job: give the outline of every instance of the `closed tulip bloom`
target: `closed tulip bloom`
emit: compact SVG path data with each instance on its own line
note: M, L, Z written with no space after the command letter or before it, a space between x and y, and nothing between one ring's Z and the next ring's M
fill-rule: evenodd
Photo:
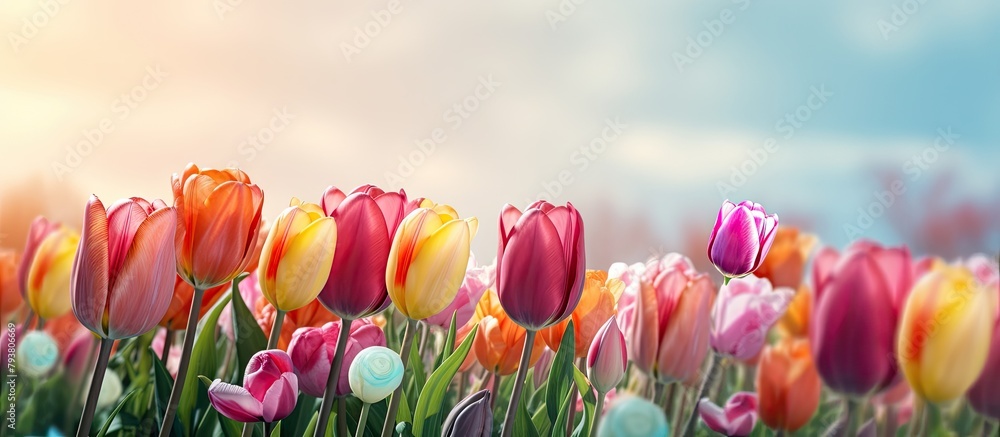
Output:
M884 248L873 242L861 240L848 247L842 255L831 249L822 249L815 257L813 271L815 290L814 305L809 332L812 351L817 368L825 384L835 391L858 396L880 391L892 385L898 376L898 367L895 361L895 342L900 311L903 302L913 283L912 262L909 251L905 247Z
M279 337L276 348L287 351L295 331L301 328L311 327L318 328L328 323L342 320L325 308L317 299L298 309L285 313L280 329ZM279 313L262 295L257 301L254 310L254 315L263 333L270 333Z
M174 239L177 226L176 210L157 200L152 203L137 197L120 200L107 209L96 196L91 196L86 207L82 237L73 267L71 289L73 311L80 323L99 336L110 339L121 339L137 336L150 330L162 319L170 304L176 275Z
M607 272L596 270L587 270L583 292L579 302L570 317L557 324L539 331L540 336L550 348L557 351L570 319L574 323L575 357L586 357L589 350L598 332L602 328L609 318L616 315L617 303L625 287L621 279L609 278Z
M625 339L613 315L597 333L590 348L587 359L588 374L593 387L600 393L606 393L612 390L623 378L627 362Z
M329 276L318 298L332 312L343 318L356 319L369 316L385 309L390 304L386 284L386 267L394 235L399 225L406 216L421 205L424 199L408 199L404 191L386 192L372 185L363 185L346 194L334 187L329 187L324 194L321 206L326 215L335 219L338 227L339 240Z
M743 437L751 435L757 420L757 408L758 400L756 394L747 392L739 392L732 395L722 409L706 398L700 400L697 407L699 415L708 427L717 433L732 437Z
M293 411L297 401L298 391L298 381L290 358L284 352L275 350L265 350L257 353L252 357L246 368L243 387L222 382L217 378L208 389L208 397L211 404L219 413L228 418L240 422L274 422L285 418Z
M0 322L7 322L21 306L23 302L18 285L17 273L18 261L16 254L10 250L0 250Z
M180 277L179 275L175 275L174 287L171 301L167 311L159 323L159 325L171 330L186 330L188 317L194 294L194 288ZM199 320L210 310L223 294L230 289L230 284L227 283L204 291L203 298L200 308L198 318Z
M757 270L767 255L775 238L778 225L778 214L767 215L762 205L746 200L738 205L726 200L720 210L708 243L708 258L727 279L745 276Z
M968 392L967 397L970 404L976 411L995 420L1000 420L1000 391L996 390L996 381L1000 381L1000 317L994 325L992 342L986 364L980 376ZM996 265L990 265L986 268L973 270L981 284L985 284L988 290L1000 290L1000 280L995 270Z
M972 273L964 267L937 263L914 287L907 300L900 323L897 349L902 370L914 393L924 399L934 402L951 401L963 395L979 377L987 362L998 310L998 292L978 283Z
M807 339L785 339L775 345L765 348L757 370L756 381L758 400L758 411L762 420L771 428L794 432L806 425L812 417L819 405L822 383L813 363Z
M504 375L512 374L518 370L519 360L524 348L526 330L510 319L504 311L495 292L491 290L484 295L476 309L476 313L471 322L460 330L456 339L456 344L467 335L475 324L479 325L472 347L472 353L479 364L489 371ZM536 336L528 365L533 366L545 348L544 342Z
M51 221L44 217L38 216L32 222L29 229L25 245L17 272L17 278L18 284L22 297L27 299L29 273L31 268L34 257L43 241L47 237L54 232L63 227L60 223Z
M413 320L422 320L442 312L454 299L463 281L469 257L471 237L475 235L478 225L476 218L460 219L454 209L446 205L439 205L432 208L420 208L415 210L404 219L394 237L388 261L385 280L390 298L400 313Z
M398 353L382 346L373 346L360 351L350 364L348 374L350 388L354 395L366 403L377 403L389 396L402 382L404 371L402 362Z
M442 433L442 437L488 437L492 435L493 419L491 408L491 392L487 390L481 390L460 401L450 412L444 422Z
M527 329L538 330L558 323L570 316L581 298L585 275L585 252L583 219L571 203L558 207L544 201L537 201L528 206L524 213L509 204L502 209L499 222L500 240L497 262L497 289L501 302L510 318Z
M775 326L777 333L783 337L808 338L809 332L809 325L812 312L813 298L813 294L809 287L803 284L798 289L791 301L784 316L779 320Z
M486 290L493 286L495 279L495 264L480 267L476 262L475 258L471 253L463 282L455 298L449 306L439 313L426 319L426 323L448 329L451 323L452 314L455 314L457 327L465 326L475 313L475 309Z
M749 277L733 279L728 285L724 285L713 309L713 325L711 333L711 346L719 354L741 360L751 359L759 353L766 340L767 333L773 324L782 317L793 296L792 290L786 289L773 290L768 279Z
M288 312L302 307L313 301L321 291L329 276L337 242L337 224L333 218L325 216L318 205L300 202L296 199L292 199L291 205L281 213L268 235L261 253L258 276L262 294L277 310Z
M30 261L26 285L26 300L34 312L42 319L51 319L65 314L70 310L71 306L69 289L74 260L80 240L80 235L67 227L59 226L42 239ZM28 262L27 258L21 262Z
M647 400L636 396L624 396L615 400L607 411L597 430L597 436L602 437L669 437L669 427L663 409Z
M647 361L639 364L636 355L640 346L637 340L637 329L642 329L636 324L640 321L636 315L638 305L637 303L641 295L642 277L646 267L644 263L636 263L629 265L618 261L610 266L608 272L609 278L619 279L625 286L617 306L617 316L619 325L626 338L629 360L635 362L639 365L644 364L643 370L649 372L652 368L655 357L655 352L648 353ZM650 316L647 320L652 320L656 317Z
M287 350L299 379L299 386L303 393L316 397L323 397L327 380L334 357L342 324L338 322L330 322L319 328L300 328L296 330ZM351 392L347 369L350 364L361 351L369 347L386 345L386 340L382 330L367 319L356 319L350 326L349 340L345 350L344 361L336 388L336 396L344 396Z
M177 272L182 278L193 286L203 290L227 283L246 270L254 254L261 224L261 214L263 202L263 192L258 186L252 183L246 173L234 168L221 170L200 168L193 164L188 164L182 174L173 174L172 186L178 219L178 227L175 240L177 261Z
M796 289L802 284L806 265L810 254L816 246L818 239L813 235L801 233L798 229L791 227L782 227L776 231L773 243L754 275L769 279L774 287L785 287Z

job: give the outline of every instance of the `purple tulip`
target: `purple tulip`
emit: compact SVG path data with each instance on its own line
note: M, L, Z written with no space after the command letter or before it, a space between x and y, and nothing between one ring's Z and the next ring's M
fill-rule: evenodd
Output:
M571 203L557 207L543 200L531 204L523 213L509 204L502 209L499 222L500 239L497 261L497 286L500 303L511 319L524 328L536 331L560 322L572 313L581 297L585 274L585 259L583 219Z
M292 361L286 353L280 350L267 350L256 353L251 359L246 369L243 387L222 382L217 378L208 389L209 402L222 415L238 422L274 422L285 418L295 409L298 393L298 379L293 370Z
M698 412L701 418L709 428L718 433L732 437L750 436L758 419L756 394L748 392L739 392L732 395L723 409L719 407L706 398L700 400L698 406Z
M303 393L316 397L323 397L331 367L337 347L340 331L342 326L341 321L327 323L319 328L299 328L294 333L288 349L295 371L300 379L300 387ZM351 393L348 377L348 369L355 358L362 350L372 346L386 346L386 340L383 331L368 319L360 319L352 321L349 339L344 354L344 360L340 373L335 395L342 396Z
M720 210L708 243L708 258L726 278L734 278L748 275L757 269L766 256L775 237L778 224L778 214L767 215L762 205L748 201L744 201L738 205L726 200Z
M712 318L713 324L710 336L711 347L719 354L740 360L747 360L757 355L765 343L768 331L783 315L794 294L792 290L784 288L772 291L771 283L766 279L748 276L743 278L737 278L722 286L719 297L715 301Z
M457 404L447 417L443 426L442 437L489 437L492 433L493 416L491 409L491 394L489 390L483 390L474 393Z

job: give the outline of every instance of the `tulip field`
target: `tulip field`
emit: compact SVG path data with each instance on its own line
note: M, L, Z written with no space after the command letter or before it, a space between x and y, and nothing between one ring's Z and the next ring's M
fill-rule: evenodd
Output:
M402 436L406 437L553 436L996 436L1000 417L1000 271L996 254L971 254L957 260L915 255L907 248L861 238L842 248L825 244L808 230L779 225L779 213L752 201L724 202L716 215L696 218L713 226L699 253L666 253L599 266L588 262L584 215L569 202L497 206L498 217L467 217L450 205L372 186L336 187L290 199L272 199L239 168L211 169L190 164L171 178L173 199L102 199L99 192L75 207L83 221L79 230L40 216L31 225L25 247L0 250L1 316L5 322L4 421L0 436ZM496 253L470 253L473 240L496 241ZM262 217L264 201L288 205L277 217ZM700 261L710 262L714 271L699 271Z

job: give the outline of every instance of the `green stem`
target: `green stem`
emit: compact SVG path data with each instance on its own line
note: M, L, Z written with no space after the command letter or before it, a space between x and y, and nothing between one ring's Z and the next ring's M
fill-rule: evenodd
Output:
M363 437L364 435L366 425L371 404L367 403L364 403L361 411L359 420L357 430L355 434L356 437Z
M845 419L848 433L847 436L853 436L857 434L859 416L858 411L858 402L850 397L845 398Z
M97 363L95 367L87 399L77 432L77 437L84 437L89 435L96 407L104 377L108 366L111 350L114 340L103 338L101 340L100 350Z
M19 332L23 333L28 331L25 331L30 328L35 315L34 311L29 308L28 313L19 331Z
M593 437L597 436L598 431L600 423L602 416L606 393L602 393L598 392L597 394L598 396L595 408L594 420L591 426L590 436Z
M401 396L403 395L403 389L406 383L405 378L405 374L408 364L416 329L416 321L408 318L406 318L406 325L400 355L403 366L404 379L392 394L385 421L383 425L382 433L382 437L388 437L392 436L396 423L396 415L398 411Z
M994 434L998 427L996 421L987 419L983 425L982 437L986 437L990 436Z
M256 423L247 423L244 427L241 434L241 437L252 437L254 428L256 425Z
M732 278L728 276L724 276L724 286L727 286L729 282L730 282Z
M708 392L721 368L721 358L712 352L709 357L710 362L708 371L702 383L697 396L694 401L696 406L692 411L688 418L682 435L687 436L694 435L698 417L697 410L697 403L708 394Z
M274 424L273 422L263 422L264 437L269 437L271 434L273 430Z
M338 408L337 423L337 434L340 436L349 436L347 426L347 413L346 404L347 400L346 395L342 397L338 398L337 404Z
M926 401L916 396L913 401L913 412L908 429L907 434L908 437L913 437L919 435L922 431L922 424L924 417L926 414Z
M285 317L285 311L280 310L276 310L275 320L272 325L272 328L269 335L267 346L267 350L276 349L280 337L281 328Z
M162 348L160 359L165 366L169 356L169 352L172 346L174 338L174 330L168 328L166 331Z
M525 337L525 341L520 362L508 408L506 412L501 437L511 437L517 412L519 405L520 398L528 368L536 334L536 331L528 329Z
M182 392L187 376L194 340L196 336L198 318L203 297L204 290L195 287L188 319L185 331L181 358L178 366L177 375L171 393L161 426L159 436L169 436L173 425Z
M40 331L44 329L45 321L46 320L39 316L37 319L37 322L34 328L36 330Z
M336 397L336 388L338 384L343 364L346 346L349 341L350 330L353 320L347 319L342 319L340 331L334 359L329 372L319 417L315 431L314 437L323 437L328 423L334 400Z

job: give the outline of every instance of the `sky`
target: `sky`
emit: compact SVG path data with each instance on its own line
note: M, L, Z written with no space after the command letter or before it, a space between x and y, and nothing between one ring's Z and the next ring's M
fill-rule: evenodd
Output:
M41 213L77 225L90 192L108 200L129 196L170 198L169 176L191 161L210 167L237 165L265 190L265 217L275 217L292 196L316 201L327 186L351 187L370 182L449 204L484 223L472 246L482 260L496 253L496 216L505 202L521 207L539 197L575 204L582 212L587 228L589 266L603 269L612 261L639 261L651 254L679 250L698 260L722 200L751 199L778 213L784 225L806 227L826 244L841 247L859 236L948 256L1000 249L1000 146L1000 28L997 2L850 0L829 3L741 0L688 1L522 0L489 3L442 0L266 3L235 0L188 0L159 4L86 4L69 0L8 0L0 8L0 134L0 224L1 244L17 245L26 219ZM942 233L961 245L919 241L921 235Z

